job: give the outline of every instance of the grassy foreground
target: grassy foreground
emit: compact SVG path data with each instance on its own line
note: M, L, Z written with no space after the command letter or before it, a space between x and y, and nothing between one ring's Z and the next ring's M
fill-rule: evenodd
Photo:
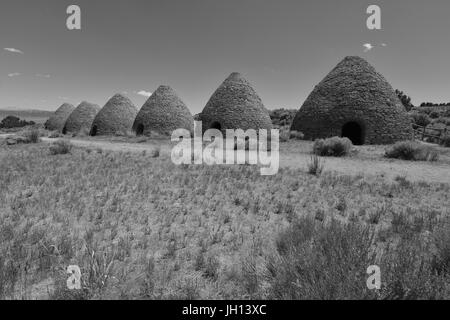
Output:
M198 166L174 166L168 157L156 158L149 154L114 153L75 148L70 155L51 155L46 144L0 147L0 299L42 298L63 299L307 299L450 299L450 184L411 182L400 176L395 181L373 178L326 173L320 176L308 175L305 170L282 168L276 176L262 177L258 168L249 166L218 167ZM68 265L77 265L81 267L83 290L70 292L66 286ZM377 291L368 290L366 268L371 265L380 265L383 289Z

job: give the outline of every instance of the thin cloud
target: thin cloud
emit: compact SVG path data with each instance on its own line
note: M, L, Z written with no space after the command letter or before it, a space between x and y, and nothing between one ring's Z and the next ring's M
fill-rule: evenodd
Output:
M363 44L364 50L365 54L366 53L372 50L377 46L377 47L381 46L382 47L387 47L387 44L386 43L382 43L378 45L373 45L369 43L365 43L367 44Z
M152 93L150 92L144 91L146 90L142 90L137 92L135 91L134 93L138 95L145 96L143 97L148 97L152 96Z
M16 77L21 76L21 73L12 73L8 74L8 77Z
M372 50L374 47L372 44L368 43L367 43L363 45L364 49L365 47L364 52L368 52Z
M34 76L44 78L50 78L51 76L52 75L44 74L37 74Z
M69 98L68 97L60 96L59 95L58 99L63 100L69 100Z
M12 53L23 54L24 54L24 52L18 49L12 48L4 48L4 50Z

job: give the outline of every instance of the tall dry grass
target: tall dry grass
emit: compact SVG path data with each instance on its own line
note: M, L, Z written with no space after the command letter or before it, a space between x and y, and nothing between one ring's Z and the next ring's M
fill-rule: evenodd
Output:
M288 299L417 298L449 298L449 270L448 224L450 196L450 184L434 184L385 180L379 177L345 176L326 172L319 177L310 175L304 170L280 169L279 175L262 177L257 167L247 166L215 167L188 165L177 167L165 156L106 152L101 153L75 148L65 156L52 156L44 145L25 145L0 150L0 294L1 299L43 298L64 299L209 299L284 298ZM383 291L378 292L368 291L365 286L367 264L379 264L382 270ZM79 265L82 271L82 291L71 291L66 288L67 265Z

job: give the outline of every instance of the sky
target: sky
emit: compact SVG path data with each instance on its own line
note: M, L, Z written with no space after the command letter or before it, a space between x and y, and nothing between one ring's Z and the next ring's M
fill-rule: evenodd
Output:
M199 113L217 88L231 72L240 72L251 82L268 109L284 108L299 109L311 91L345 56L356 55L367 59L392 85L410 95L413 102L450 102L450 0L398 0L394 1L336 0L140 0L115 1L109 0L0 0L0 108L54 110L66 101L75 105L85 100L103 106L114 93L125 93L140 108L145 101L146 96L163 84L172 86L194 114ZM82 30L68 30L66 26L67 8L71 3L81 7ZM381 7L381 30L369 30L366 25L368 6L374 4Z

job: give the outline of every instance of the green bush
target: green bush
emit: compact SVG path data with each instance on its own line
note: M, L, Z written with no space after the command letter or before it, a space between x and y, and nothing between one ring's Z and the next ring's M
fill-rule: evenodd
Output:
M50 154L53 155L61 155L70 153L73 147L73 146L70 141L66 140L59 140L55 142L49 147Z
M401 141L403 142L398 142L386 150L385 156L388 158L400 159L404 160L417 161L437 161L439 157L438 151L433 147L424 145L420 143L411 141Z
M347 138L333 137L326 139L320 139L315 141L313 147L313 153L320 156L329 156L340 157L345 156L349 154L353 146L352 142Z

